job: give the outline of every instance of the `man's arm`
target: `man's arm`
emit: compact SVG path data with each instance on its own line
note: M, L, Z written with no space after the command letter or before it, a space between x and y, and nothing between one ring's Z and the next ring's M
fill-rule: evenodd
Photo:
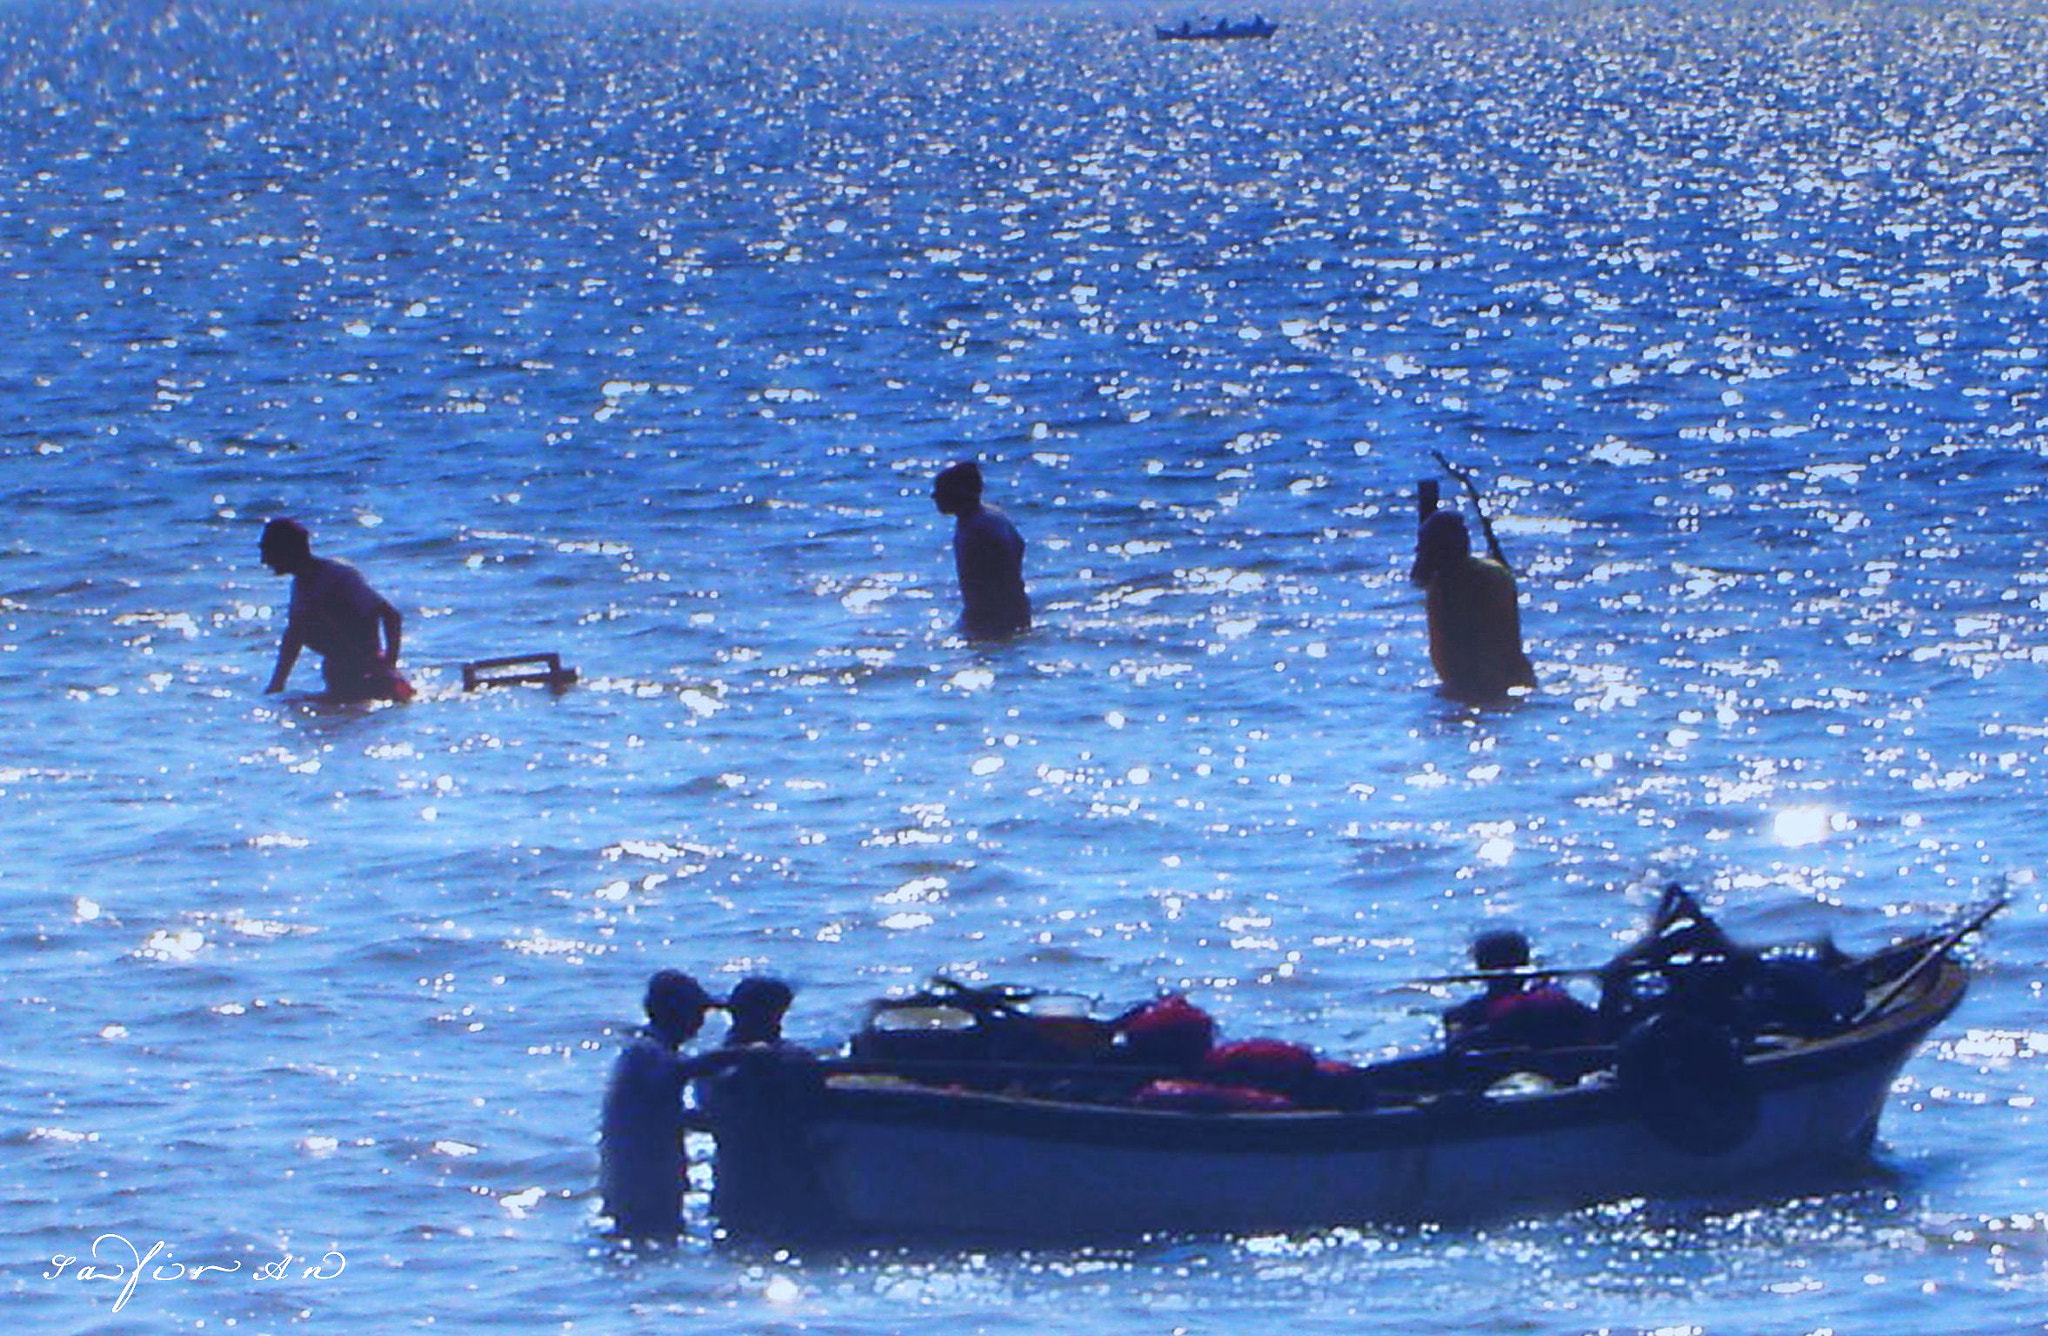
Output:
M380 596L377 600L377 612L383 628L384 646L384 660L387 666L395 670L399 657L402 638L402 616L395 606Z
M279 645L275 666L270 682L265 689L266 693L276 693L283 690L303 646L303 639L295 624L288 624Z

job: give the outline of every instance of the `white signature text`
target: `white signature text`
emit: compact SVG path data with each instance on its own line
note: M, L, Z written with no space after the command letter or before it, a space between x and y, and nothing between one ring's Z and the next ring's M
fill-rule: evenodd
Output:
M145 1251L121 1234L108 1232L95 1237L85 1258L60 1253L53 1256L44 1279L70 1278L121 1286L112 1311L121 1313L143 1281L198 1280L210 1274L230 1275L244 1272L243 1260L187 1264L177 1260L166 1242L159 1240ZM266 1284L294 1279L324 1281L338 1278L346 1269L346 1259L341 1252L330 1250L317 1260L288 1253L250 1268L249 1280Z

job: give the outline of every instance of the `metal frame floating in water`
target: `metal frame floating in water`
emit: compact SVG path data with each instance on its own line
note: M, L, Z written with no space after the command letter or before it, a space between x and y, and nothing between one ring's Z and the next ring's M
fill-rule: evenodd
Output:
M559 692L576 683L579 675L575 667L563 667L558 652L539 653L483 659L465 663L463 667L463 686L465 691L473 691L482 687L524 684L541 684Z

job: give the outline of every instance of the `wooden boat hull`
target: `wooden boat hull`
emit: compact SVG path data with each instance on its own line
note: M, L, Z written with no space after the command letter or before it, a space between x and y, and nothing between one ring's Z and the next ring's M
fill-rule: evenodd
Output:
M1877 1021L1831 1039L1795 1043L1744 1062L1755 1091L1754 1121L1731 1147L1711 1154L1683 1149L1643 1118L1640 1099L1606 1076L1565 1089L1519 1094L1459 1093L1361 1111L1196 1113L1013 1097L854 1075L829 1075L792 1106L727 1110L720 1148L718 1211L748 1232L776 1235L830 1233L893 1238L1090 1238L1155 1232L1261 1232L1355 1223L1484 1218L1512 1208L1718 1191L1775 1173L1855 1163L1865 1156L1896 1073L1929 1031L1959 1003L1968 981L1961 966L1945 961ZM762 1113L782 1133L766 1139L732 1121L742 1117L757 1131Z

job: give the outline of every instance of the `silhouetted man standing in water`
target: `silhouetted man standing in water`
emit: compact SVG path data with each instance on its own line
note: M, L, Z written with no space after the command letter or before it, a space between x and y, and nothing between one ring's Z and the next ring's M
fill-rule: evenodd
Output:
M707 1010L718 1005L692 976L666 968L651 977L643 1001L649 1023L616 1059L605 1093L600 1130L600 1189L604 1212L612 1218L615 1232L627 1237L670 1238L682 1232L681 1199L684 1186L683 1087L710 1067L705 1058L684 1058L677 1050L701 1031Z
M938 511L955 517L954 552L963 608L959 626L964 634L973 639L1004 639L1031 627L1031 605L1021 574L1025 544L1015 527L1000 510L982 505L983 480L977 463L963 460L937 474L932 495Z
M293 577L288 618L267 692L282 691L303 647L320 653L327 699L338 701L409 700L414 689L397 672L403 620L395 607L373 590L355 568L343 562L313 557L308 530L293 519L277 518L267 523L260 541L260 558L275 574Z
M1426 590L1430 656L1447 694L1469 702L1490 702L1506 696L1510 688L1536 686L1535 674L1522 646L1517 589L1511 573L1501 563L1474 555L1466 522L1454 511L1434 511L1420 526L1411 580Z

